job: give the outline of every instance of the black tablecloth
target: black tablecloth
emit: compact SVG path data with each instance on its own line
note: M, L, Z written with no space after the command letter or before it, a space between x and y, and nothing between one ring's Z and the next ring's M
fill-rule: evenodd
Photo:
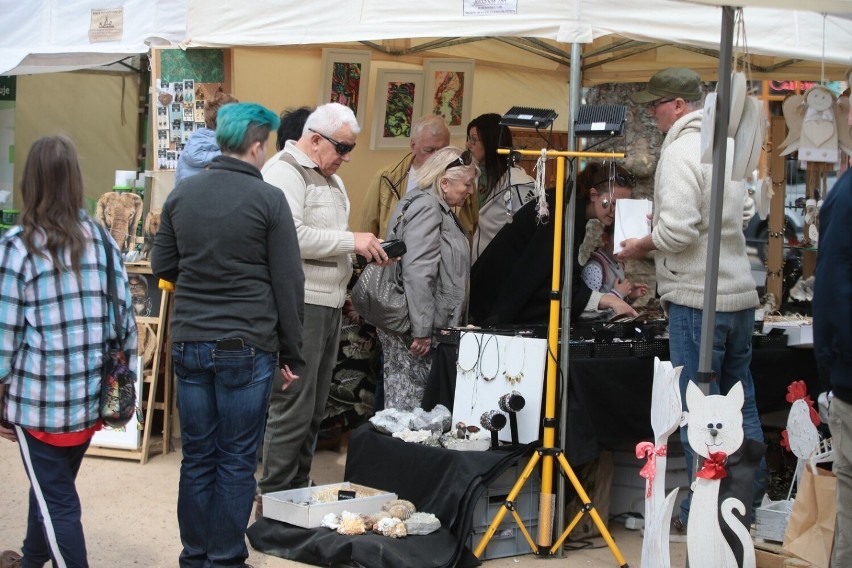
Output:
M639 441L653 439L650 421L651 390L653 378L653 358L626 357L622 358L569 358L567 435L564 449L567 459L574 465L581 465L597 458L600 451L626 445L633 446ZM819 383L813 350L786 347L754 349L750 368L754 379L758 410L761 414L790 409L786 398L788 384L795 380L805 380L813 400L822 389ZM423 405L428 410L439 403L452 410L456 373L455 367L456 345L440 344L435 354Z
M572 464L579 465L597 458L599 451L654 438L650 424L651 389L653 378L653 358L578 358L569 360L569 393L566 448L566 457ZM752 353L751 371L754 379L757 407L760 414L789 409L790 404L785 399L788 384L795 380L805 380L814 400L820 388L813 351L809 349L782 348L778 349L755 349Z
M265 518L251 525L247 532L251 545L261 552L319 566L366 566L372 568L430 568L476 566L479 562L464 545L471 528L473 508L486 486L531 450L526 446L481 452L456 451L408 443L377 432L368 423L354 431L350 439L344 478L351 482L395 493L401 498L410 500L422 511L435 514L441 521L442 529L427 536L413 536L398 540L376 535L343 536L327 529L305 529Z

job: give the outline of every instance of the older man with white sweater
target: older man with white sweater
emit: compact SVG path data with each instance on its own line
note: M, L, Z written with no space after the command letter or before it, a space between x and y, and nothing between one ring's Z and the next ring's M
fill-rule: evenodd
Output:
M671 364L683 367L680 386L685 410L685 391L690 380L697 381L709 231L712 165L701 163L702 88L699 76L690 69L670 68L659 72L650 79L647 90L635 93L631 97L635 103L644 104L662 132L666 133L655 175L653 227L651 234L641 239L627 239L619 260L640 259L654 251L658 292L669 319ZM746 437L763 445L764 440L755 400L754 385L750 369L754 310L760 302L752 276L742 228L745 194L742 184L727 182L724 191L712 365L716 380L710 383L710 394L726 394L736 382L742 382L745 395L743 410L743 429ZM761 460L762 471L754 478L755 499L766 490L766 460ZM680 516L673 523L676 529L683 531L688 518L690 502L688 498L682 503ZM681 438L685 449L688 473L692 477L693 454L688 445L686 428L681 428ZM730 179L731 156L729 151L726 176Z
M349 230L350 203L343 182L336 172L343 163L349 161L360 128L351 109L335 102L319 106L307 119L300 139L287 141L284 149L268 160L262 170L264 180L282 189L292 212L298 238L305 279L304 331L302 351L306 362L304 368L293 371L301 377L283 390L273 385L264 440L262 476L258 486L260 494L308 486L315 441L324 412L338 351L342 308L353 269L352 254L356 253L381 264L389 261L379 239L371 233L354 233Z

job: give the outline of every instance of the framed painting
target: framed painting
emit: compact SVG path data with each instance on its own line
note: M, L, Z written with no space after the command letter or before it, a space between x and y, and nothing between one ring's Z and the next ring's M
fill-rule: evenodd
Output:
M471 119L474 61L469 59L425 59L423 67L424 73L424 96L422 114L435 114L443 116L447 123L451 136L466 136L466 128Z
M337 102L345 105L352 109L359 123L363 128L366 106L367 88L369 80L370 50L351 50L324 48L322 54L322 90L318 104Z
M409 145L412 123L417 116L422 106L423 90L423 73L418 70L381 69L378 73L376 82L371 140L371 149L384 148L407 148Z

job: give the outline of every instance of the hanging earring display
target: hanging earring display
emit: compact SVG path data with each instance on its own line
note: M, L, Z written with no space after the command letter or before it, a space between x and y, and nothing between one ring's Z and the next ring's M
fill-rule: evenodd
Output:
M461 336L459 342L459 351L456 366L458 371L465 377L472 374L475 378L475 371L479 363L481 347L479 335L465 331ZM475 350L473 343L475 341Z
M518 336L513 336L507 343L505 347L504 358L504 370L503 375L508 382L512 385L520 383L524 376L523 370L525 365L525 346L522 338ZM520 348L516 347L520 344Z
M480 376L487 382L494 380L498 374L500 369L500 355L499 346L494 335L489 335L483 342L479 360L479 366ZM489 358L489 345L494 345L490 352L494 355Z

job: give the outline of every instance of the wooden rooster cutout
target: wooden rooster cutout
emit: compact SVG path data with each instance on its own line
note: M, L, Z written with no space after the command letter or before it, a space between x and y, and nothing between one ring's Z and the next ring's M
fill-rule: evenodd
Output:
M793 485L798 485L804 466L809 458L820 448L820 435L817 427L821 422L818 412L814 409L813 402L807 392L805 381L800 380L791 382L787 389L786 400L792 404L788 417L786 430L782 432L782 446L791 451L797 458L797 466L788 497L789 498Z
M669 540L669 532L670 520L675 504L678 488L674 489L664 497L667 462L667 442L669 437L679 426L683 416L679 383L679 378L683 367L672 368L672 363L655 358L651 408L651 422L654 435L654 442L640 442L636 448L636 457L648 459L640 473L646 480L645 509L645 533L643 542L641 564L643 566L666 568L670 567Z
M852 135L846 119L849 107L848 97L843 97L838 101L829 89L819 84L807 90L803 95L794 95L786 98L782 106L784 115L789 131L788 135L779 147L784 148L782 155L786 155L798 150L799 159L805 161L835 163L839 158L839 149L852 154Z

